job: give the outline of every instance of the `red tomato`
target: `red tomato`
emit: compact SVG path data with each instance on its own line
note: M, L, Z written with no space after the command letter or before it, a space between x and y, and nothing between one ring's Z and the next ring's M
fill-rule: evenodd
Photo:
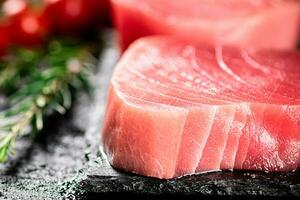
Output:
M5 0L2 6L2 9L4 16L8 21L9 27L11 29L10 34L11 32L12 43L16 45L28 46L32 46L40 44L44 42L49 33L50 29L49 19L47 17L41 9L37 10L30 7L26 0Z
M40 11L32 10L28 9L16 17L12 18L10 27L11 26L14 43L18 45L29 46L38 45L44 42L47 38L50 32L50 28L49 19Z
M108 0L99 0L97 1L98 3L98 8L97 6L98 12L98 16L101 22L106 22L110 23L110 10L111 12L110 1Z
M10 45L11 45L10 30L7 24L5 24L2 22L0 26L0 57L6 54L6 52Z
M46 11L47 15L51 17L54 29L58 33L62 33L73 34L77 32L81 32L97 23L98 7L98 0L44 0L46 4Z

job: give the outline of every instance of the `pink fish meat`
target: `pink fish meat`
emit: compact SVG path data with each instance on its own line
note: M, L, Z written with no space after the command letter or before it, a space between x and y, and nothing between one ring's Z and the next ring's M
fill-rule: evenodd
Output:
M213 47L198 45L173 38L160 36L152 36L138 40L125 52L115 70L111 81L102 137L102 141L110 163L117 168L143 175L166 179L207 171L239 169L243 170L276 171L293 171L299 169L300 163L300 52L296 51L262 50L245 50L217 45Z
M112 4L113 14L120 38L120 43L122 50L126 49L131 42L138 38L148 35L158 34L173 35L193 41L209 44L221 43L228 45L235 45L239 47L271 48L282 49L290 49L296 46L299 33L300 0L201 0L111 0Z

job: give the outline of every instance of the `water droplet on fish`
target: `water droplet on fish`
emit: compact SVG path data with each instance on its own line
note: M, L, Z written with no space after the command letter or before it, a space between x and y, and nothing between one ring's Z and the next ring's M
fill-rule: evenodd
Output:
M184 72L181 72L180 75L181 76L184 78L188 75Z
M192 83L190 82L185 82L184 84L189 87L192 87Z
M197 78L193 80L195 81L194 82L198 84L199 83L201 82L201 79ZM200 84L203 85L203 84L204 83Z
M165 71L161 70L160 71L159 69L158 74L162 76L166 76L166 75Z
M153 79L149 79L149 82L154 83L155 83L155 80Z
M171 81L175 83L179 82L178 81L176 78L172 78Z
M193 80L193 76L189 75L188 74L187 78L190 82L191 81Z

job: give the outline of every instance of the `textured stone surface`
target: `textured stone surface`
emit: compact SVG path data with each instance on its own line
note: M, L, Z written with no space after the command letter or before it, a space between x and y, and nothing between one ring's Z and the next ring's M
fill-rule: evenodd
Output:
M141 195L145 198L145 193L151 199L158 195L164 195L169 197L173 195L215 196L219 195L226 196L260 196L292 196L296 197L300 196L300 173L286 173L270 174L254 172L221 172L195 175L167 181L143 177L114 170L108 163L104 155L99 148L100 133L105 106L107 89L113 66L119 57L110 37L104 37L108 45L103 52L100 62L100 70L94 78L97 87L94 97L90 98L80 93L72 110L65 117L53 116L47 120L45 130L34 143L30 142L29 138L25 138L18 142L15 157L6 164L0 166L0 199L76 199L105 197L104 200L114 198L116 193L120 193L126 197L141 199ZM0 106L2 100L0 96Z
M118 192L128 192L141 193L150 195L165 194L180 194L184 193L189 195L212 196L220 195L224 196L293 196L295 197L300 195L300 177L299 173L277 174L270 174L254 172L219 172L188 176L172 180L160 180L142 177L129 174L123 174L107 175L107 171L100 171L106 168L96 169L94 171L90 171L90 173L82 183L84 188L89 188L89 191L93 193L105 192L109 193Z

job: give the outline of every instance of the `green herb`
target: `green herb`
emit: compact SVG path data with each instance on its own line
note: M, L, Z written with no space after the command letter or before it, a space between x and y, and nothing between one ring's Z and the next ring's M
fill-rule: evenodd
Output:
M16 140L29 132L33 136L43 128L45 114L55 111L63 115L71 106L72 102L72 92L82 88L84 88L89 91L92 88L88 78L92 70L91 67L92 65L88 63L90 56L86 48L70 44L66 44L55 41L49 44L48 48L43 55L38 55L33 69L31 66L31 71L27 71L27 79L19 89L7 99L10 104L8 108L0 113L0 162L4 162L7 158L7 156L13 154L13 148ZM12 67L15 74L21 74L20 67ZM9 80L15 79L11 77Z
M41 56L39 52L40 51L36 51L25 49L15 49L13 54L8 57L3 61L0 64L0 91L10 92L11 91L15 90L21 83L22 78L26 77L29 73L33 73L33 72L36 68L36 64Z

